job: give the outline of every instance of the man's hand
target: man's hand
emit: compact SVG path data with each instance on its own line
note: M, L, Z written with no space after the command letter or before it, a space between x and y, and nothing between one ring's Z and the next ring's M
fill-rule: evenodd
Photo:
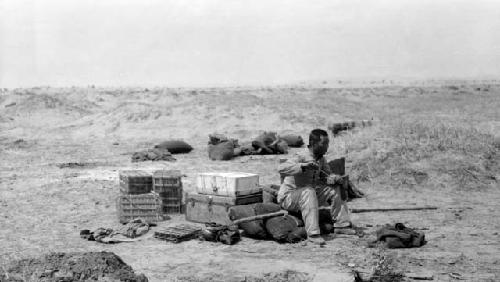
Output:
M315 161L309 161L307 162L301 163L301 167L303 171L310 170L317 170L319 167L318 163Z
M343 177L335 174L332 174L328 176L327 180L327 184L332 185L339 183L342 183Z

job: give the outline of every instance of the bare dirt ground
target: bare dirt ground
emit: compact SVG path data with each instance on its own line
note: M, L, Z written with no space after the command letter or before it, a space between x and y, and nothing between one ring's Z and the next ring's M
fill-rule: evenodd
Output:
M437 281L453 281L459 278L469 281L500 281L500 191L499 187L500 171L500 85L464 84L407 87L391 86L348 88L295 87L284 88L178 89L44 88L7 90L0 93L0 255L0 270L11 260L37 256L50 252L109 251L116 253L138 273L143 273L152 281L352 281L352 269L368 275L383 264L392 273L429 273ZM400 222L425 232L428 243L421 248L396 250L366 247L372 235L361 238L354 236L329 236L326 248L300 244L282 244L245 238L233 246L194 240L178 244L165 243L149 236L138 242L107 245L79 239L79 230L101 227L118 227L115 200L119 193L117 177L120 169L179 169L188 176L184 180L185 191L192 191L196 172L229 170L259 173L261 184L279 183L277 168L281 156L246 156L223 162L209 161L206 150L209 133L218 132L243 141L252 139L262 130L297 133L305 137L312 128L325 128L331 121L371 119L375 121L372 127L358 129L333 139L328 158L346 156L349 175L368 196L350 203L350 207L380 207L422 205L437 205L439 210L352 214L355 225L367 226L369 235L381 224ZM149 148L170 137L183 139L196 148L190 154L176 155L177 162L154 162L130 163L131 152ZM183 216L175 216L159 226L171 225L183 221ZM79 162L84 166L59 168L60 163Z

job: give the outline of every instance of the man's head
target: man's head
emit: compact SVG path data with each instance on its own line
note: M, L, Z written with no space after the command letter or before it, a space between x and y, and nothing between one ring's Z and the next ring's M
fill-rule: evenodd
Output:
M319 158L323 156L328 150L329 144L329 140L327 132L321 129L315 129L310 132L309 137L309 143L308 147L311 152L313 153L316 158Z

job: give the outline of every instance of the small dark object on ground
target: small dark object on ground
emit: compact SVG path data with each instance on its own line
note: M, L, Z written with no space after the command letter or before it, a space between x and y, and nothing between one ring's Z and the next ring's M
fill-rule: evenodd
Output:
M337 135L343 131L351 130L352 129L356 127L365 127L370 126L373 124L373 120L362 120L360 121L350 121L346 122L334 123L328 126L328 129L331 130L334 135Z
M24 259L12 262L0 272L0 281L12 282L16 281L39 281L43 282L56 281L87 281L91 280L102 281L116 280L120 281L141 282L147 282L148 280L146 276L142 274L135 274L132 268L128 265L118 256L111 252L88 252L76 253L51 253L38 258Z
M57 164L57 167L62 168L60 169L67 168L86 168L84 167L91 168L96 167L100 165L104 165L104 163L94 162L69 162L67 163L63 163Z
M62 169L63 168L76 168L85 167L86 165L87 164L76 162L69 162L67 163L62 163L57 165L58 167Z
M220 242L227 245L232 245L237 243L241 238L237 225L231 225L229 226L212 223L207 223L205 228L201 234L201 238L207 241L211 241Z

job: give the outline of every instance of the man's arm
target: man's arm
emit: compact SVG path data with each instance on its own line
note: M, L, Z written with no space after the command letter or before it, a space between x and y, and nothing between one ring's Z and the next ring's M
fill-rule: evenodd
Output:
M295 156L287 159L287 161L280 164L278 169L280 174L284 176L289 176L298 174L303 172L302 167L301 161L301 157L297 155Z
M290 158L285 162L280 164L278 169L280 174L284 176L289 176L296 175L302 173L307 169L312 169L317 168L317 164L313 161L312 160L308 161L304 157L300 155L293 156L295 157Z

